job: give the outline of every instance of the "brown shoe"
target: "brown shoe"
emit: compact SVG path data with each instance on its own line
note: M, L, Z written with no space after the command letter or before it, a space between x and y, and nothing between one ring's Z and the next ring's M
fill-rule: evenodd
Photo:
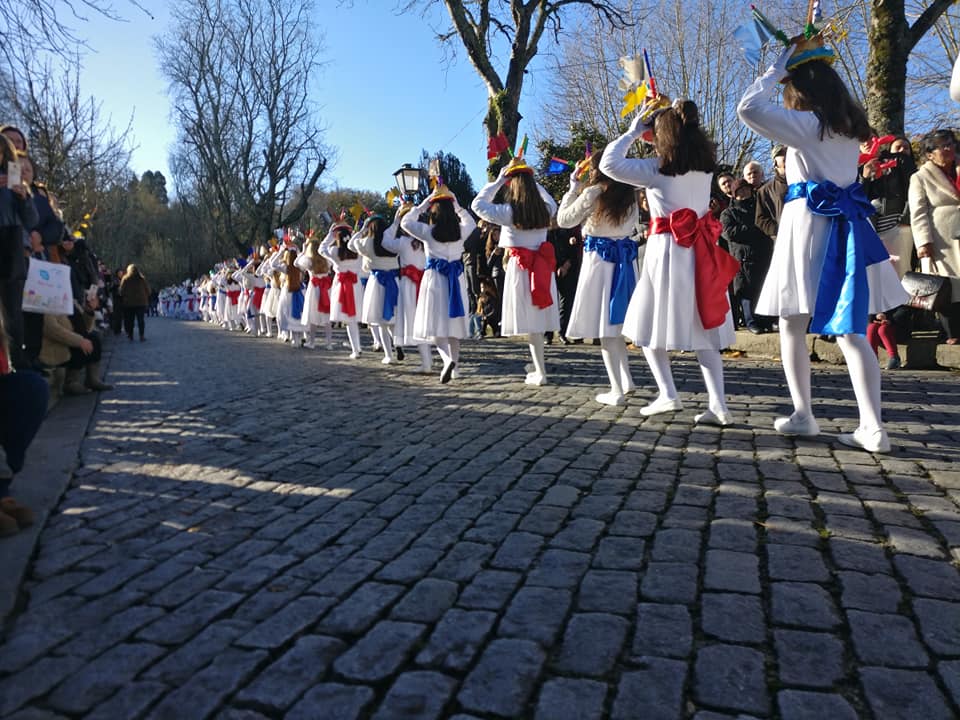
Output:
M17 502L14 498L10 497L0 499L0 516L6 516L14 519L20 529L33 525L34 521L34 513L30 508Z
M17 534L19 531L19 525L14 518L0 511L0 537L8 537Z

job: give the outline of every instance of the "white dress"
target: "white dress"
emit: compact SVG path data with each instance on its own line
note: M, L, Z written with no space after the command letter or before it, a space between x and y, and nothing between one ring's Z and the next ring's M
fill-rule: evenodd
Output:
M399 282L399 295L398 306L395 317L394 339L397 345L414 345L424 342L424 339L415 337L413 331L417 306L418 284L409 276L401 275ZM401 272L408 266L423 272L426 264L426 257L422 242L408 235L400 235L387 231L382 239L384 247L397 253Z
M385 288L376 277L376 273L380 271L399 271L398 259L396 255L390 256L379 256L375 253L373 236L355 235L350 241L350 248L362 256L369 274L367 281L364 287L361 317L361 322L372 325L394 325L396 318L396 306L393 315L389 320L384 317ZM395 278L387 282L398 282Z
M293 288L288 287L289 277L287 273L288 268L286 263L280 261L275 264L274 268L282 274L282 286L280 290L277 311L277 324L280 332L304 332L307 328L303 323L303 308L301 307L300 317L294 317L294 301L298 300L303 303L303 291L300 286Z
M638 346L669 350L717 350L730 346L735 341L735 330L729 308L722 324L715 328L704 329L695 299L695 256L693 247L683 247L676 242L672 233L650 234L646 243L642 269L637 279L637 285L628 307L622 333ZM673 211L688 208L694 211L699 219L708 212L712 174L695 171L676 176L662 175L659 171L659 159L627 159L626 154L636 137L628 132L607 146L600 164L600 171L618 181L646 188L646 195L652 218L669 216Z
M566 334L569 338L619 338L622 334L622 324L610 324L610 300L616 264L602 259L597 252L584 250L578 281ZM635 202L621 222L614 223L594 212L603 188L596 184L584 189L580 187L572 188L564 195L557 212L557 222L560 227L570 228L582 225L581 234L586 241L587 236L617 240L629 238L634 234L640 213ZM634 271L636 276L639 265L634 261Z
M334 278L330 293L331 303L330 322L358 323L362 306L363 290L360 280L361 268L361 258L347 259L341 260L337 254L332 235L328 234L320 246L319 252L329 260L335 272ZM355 314L349 316L340 301L340 291L342 284L341 273L352 273L356 276L356 280L353 284L353 293Z
M788 185L808 181L831 181L842 189L857 181L859 143L857 139L825 133L821 141L819 121L813 112L788 110L775 104L773 97L779 81L772 67L751 85L738 105L738 115L747 126L768 139L787 145L785 172ZM811 213L803 197L784 204L769 271L754 310L757 314L784 317L813 313L829 237L831 219ZM866 266L870 294L869 313L882 312L905 303L907 299L892 263L884 262Z
M261 306L261 313L270 318L277 318L278 306L280 294L280 288L274 275L275 264L279 261L279 253L275 253L263 261L258 272L262 276L266 283L266 288Z
M534 305L531 295L530 273L520 268L516 257L508 252L505 266L501 316L501 334L511 336L560 330L559 303L555 274L551 281L551 295L553 302L544 309ZM546 240L548 228L525 230L514 227L512 209L509 204L494 203L493 199L506 180L498 178L480 190L471 205L474 212L484 220L502 226L499 246L505 248L525 248L537 251ZM537 185L552 217L556 211L556 203L543 187Z
M316 283L323 278L329 278L329 273L315 274L312 269L312 259L301 253L294 262L295 266L309 276L309 280L304 295L304 315L301 322L305 326L323 326L329 324L330 318L329 313L319 311L320 286Z
M467 288L465 275L461 272L457 278L454 292L459 292L463 313L461 317L449 317L449 280L439 270L427 268L423 276L414 319L413 336L419 342L447 337L462 338L469 337L469 313ZM427 265L433 259L451 262L462 262L464 242L477 225L466 209L456 206L460 221L460 238L452 242L437 242L432 235L432 226L416 219L429 208L429 201L425 201L409 212L401 220L401 226L406 232L424 243Z

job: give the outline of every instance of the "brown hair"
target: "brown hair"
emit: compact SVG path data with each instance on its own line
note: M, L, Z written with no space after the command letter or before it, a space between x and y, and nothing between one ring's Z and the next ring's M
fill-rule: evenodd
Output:
M517 173L509 178L506 193L506 199L512 209L513 224L516 228L524 230L546 228L550 226L550 212L540 193L536 181L530 173Z
M349 249L348 244L350 237L350 230L345 227L335 229L334 234L336 239L337 255L340 260L356 259L358 257L357 253Z
M716 167L715 145L706 135L700 125L698 106L694 102L687 100L678 102L658 115L654 123L654 146L660 159L660 171L662 175L675 176L694 171L713 173Z
M783 94L785 107L813 112L820 122L820 140L828 129L833 134L856 139L862 142L871 139L872 133L865 110L852 96L841 78L830 65L822 61L809 61L791 70L785 82Z
M604 147L591 155L589 180L591 185L600 185L604 188L597 201L597 214L612 223L619 224L625 219L636 204L636 194L635 187L613 180L600 171L599 165L606 148Z
M429 222L432 226L431 235L437 241L442 243L455 242L461 238L460 219L453 205L453 201L449 199L440 199L431 203L428 213Z

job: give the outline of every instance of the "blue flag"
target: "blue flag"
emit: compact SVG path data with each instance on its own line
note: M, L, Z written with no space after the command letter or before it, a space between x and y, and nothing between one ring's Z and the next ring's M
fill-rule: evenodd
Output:
M545 172L546 175L554 175L563 173L571 170L572 164L562 159L554 157L551 157L548 167Z
M754 16L745 24L737 28L734 32L734 36L740 45L746 59L751 65L757 65L760 60L762 51L768 42L776 37L769 29Z

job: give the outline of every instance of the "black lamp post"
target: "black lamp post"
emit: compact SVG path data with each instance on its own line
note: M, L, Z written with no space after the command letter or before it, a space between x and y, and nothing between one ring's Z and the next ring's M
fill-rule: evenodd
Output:
M417 167L413 167L410 163L405 163L393 174L398 188L406 200L413 200L416 196L420 189L421 170Z

